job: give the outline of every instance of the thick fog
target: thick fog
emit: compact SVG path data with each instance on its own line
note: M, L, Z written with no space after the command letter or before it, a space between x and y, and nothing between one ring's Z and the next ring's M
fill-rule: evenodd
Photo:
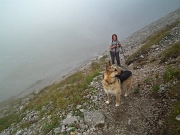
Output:
M67 72L71 71L74 68L80 63L90 58L99 52L105 50L109 47L109 42L113 33L117 34L119 39L122 40L134 32L180 7L180 0L125 0L1 0L0 3L0 102L10 97L16 95L32 86L32 87L44 81L43 85L48 85L53 79L55 80ZM50 81L45 81L48 77ZM38 87L33 88L37 89Z

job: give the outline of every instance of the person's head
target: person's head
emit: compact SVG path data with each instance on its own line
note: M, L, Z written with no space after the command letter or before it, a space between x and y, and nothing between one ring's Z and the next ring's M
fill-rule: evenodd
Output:
M117 39L117 35L115 34L112 35L112 40L116 41Z

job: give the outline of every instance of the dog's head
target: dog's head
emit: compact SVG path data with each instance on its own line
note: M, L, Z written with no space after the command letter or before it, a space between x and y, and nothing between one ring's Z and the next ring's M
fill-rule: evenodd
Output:
M111 64L110 60L106 65L106 74L111 77L114 77L119 74L119 75L123 73L123 70L119 67Z

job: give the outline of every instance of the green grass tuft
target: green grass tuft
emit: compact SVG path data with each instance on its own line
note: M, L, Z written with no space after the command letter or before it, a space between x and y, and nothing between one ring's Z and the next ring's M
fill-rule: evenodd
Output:
M160 63L166 62L169 58L178 58L176 57L180 56L180 41L176 43L171 46L167 49L163 51L160 55L161 59L160 57L161 60Z
M154 92L158 92L158 91L160 87L159 85L154 85L152 88L152 89Z
M134 91L134 94L136 94L140 93L139 87L138 89L137 87Z
M19 116L18 115L13 113L14 114L11 114L2 118L0 118L0 131L2 131L2 130L7 128L13 123L15 123L19 122Z
M151 77L149 77L145 79L144 82L148 83L154 79Z
M165 81L166 82L171 82L175 80L175 79L180 80L180 68L176 67L178 68L174 67L173 67L169 65L166 69L165 74L164 72L163 78Z

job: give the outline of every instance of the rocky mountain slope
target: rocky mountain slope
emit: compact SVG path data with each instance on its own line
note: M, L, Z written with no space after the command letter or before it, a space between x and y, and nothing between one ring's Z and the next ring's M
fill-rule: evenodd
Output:
M177 122L176 125L176 132L171 132L171 127L167 121L171 112L172 112L174 104L178 103L180 95L179 89L180 85L180 21L176 18L180 18L180 9L172 13L167 17L171 17L173 13L175 17L173 26L171 21L164 21L169 25L166 30L157 34L158 31L152 33L156 36L152 38L142 39L134 46L129 46L124 49L124 54L127 58L125 62L124 55L120 53L122 68L133 71L134 81L128 98L124 96L124 90L121 99L121 104L119 107L115 107L115 96L112 97L112 102L108 106L105 102L107 97L102 87L101 81L102 79L102 74L105 68L105 62L110 59L108 52L106 52L95 60L93 60L92 64L81 69L68 78L67 76L62 82L44 88L40 93L33 93L7 106L1 111L0 126L0 135L9 135L13 134L18 135L34 135L38 134L43 135L45 134L50 135L107 135L143 135L156 134L160 135L180 133ZM142 28L151 31L149 25L147 28ZM151 41L157 37L156 42L151 42ZM128 42L134 44L131 39ZM136 33L142 33L142 30ZM142 51L145 47L146 51ZM159 34L164 36L158 36Z
M162 29L168 25L169 25L173 23L179 18L180 18L179 13L180 12L180 8L178 9L173 12L172 12L169 14L161 18L156 21L155 21L147 26L134 33L123 41L123 45L128 46L135 46L141 44L142 40L143 41L149 36L153 34Z

